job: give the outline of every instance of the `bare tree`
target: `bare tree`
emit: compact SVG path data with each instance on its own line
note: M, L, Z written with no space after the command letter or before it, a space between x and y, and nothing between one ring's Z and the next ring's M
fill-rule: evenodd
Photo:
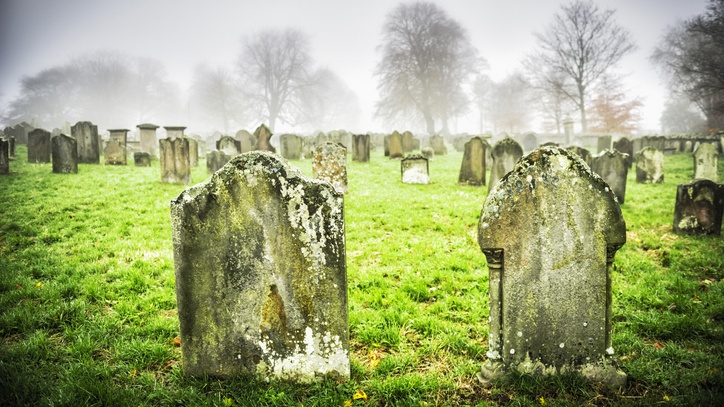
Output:
M241 98L241 91L235 78L230 71L223 68L212 69L205 65L200 65L195 68L191 90L193 105L201 114L204 120L212 127L216 129L222 129L226 135L236 126L243 125L244 117L244 107Z
M536 100L538 102L537 107L542 116L543 121L542 126L547 131L554 131L558 134L561 134L564 120L571 112L575 110L575 106L567 95L573 93L571 89L571 82L564 73L550 68L534 67L528 67L528 83L530 84Z
M356 126L360 113L359 99L355 93L331 70L324 68L319 68L311 75L310 84L301 92L298 123L307 125L311 129L328 128L350 128Z
M292 124L298 110L297 100L301 91L309 84L309 72L312 61L309 51L309 46L307 36L299 30L293 29L278 30L272 29L259 32L243 40L242 53L238 60L237 65L244 81L246 91L244 97L255 105L260 115L267 119L269 128L273 131L278 120L287 123Z
M688 96L674 93L670 95L666 102L660 118L661 129L664 134L674 134L676 133L683 134L704 133L707 129L707 121L703 116L700 109L689 100Z
M615 10L602 11L591 1L578 0L568 5L563 5L560 13L555 14L553 22L543 32L535 34L538 51L528 57L526 64L529 71L534 70L544 71L550 69L564 74L566 78L572 81L572 87L562 87L565 94L576 106L580 112L582 132L587 130L586 105L591 89L600 77L619 62L622 57L636 49L635 45L629 32L616 24L614 20Z
M47 128L52 128L59 125L63 120L79 120L79 111L76 106L78 93L74 86L73 79L76 75L70 67L62 66L43 70L35 76L26 76L22 78L21 83L20 96L10 102L4 118L7 123L15 123L23 121Z
M478 75L474 81L472 86L473 100L478 111L479 117L479 130L481 134L485 131L485 119L487 118L488 108L490 102L489 98L494 86L494 83L488 75Z
M435 120L440 121L442 133L448 132L448 120L464 113L470 103L463 87L483 61L476 56L477 52L471 44L465 30L455 21L449 18L445 12L433 3L418 2L399 5L387 15L382 32L382 57L375 70L380 98L376 107L376 115L390 122L403 118L422 118L429 134L436 133Z
M495 132L504 131L511 132L522 131L528 126L531 116L529 107L530 103L530 88L521 72L513 72L499 82L493 84L488 107L488 113Z

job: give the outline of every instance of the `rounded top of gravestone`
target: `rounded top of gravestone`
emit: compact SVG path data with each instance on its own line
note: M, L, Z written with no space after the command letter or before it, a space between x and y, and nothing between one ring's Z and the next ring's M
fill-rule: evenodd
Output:
M252 134L248 131L244 129L242 129L235 133L235 138L239 139L242 137L246 137L248 138L252 136Z
M522 157L523 153L523 150L519 143L514 140L506 135L505 138L497 142L493 147L492 155L499 156L503 154L516 154Z
M715 155L717 154L717 150L715 146L709 143L697 143L698 145L693 152L695 155L698 154L708 154Z
M147 129L154 130L161 126L149 123L144 123L136 126L137 128L142 129Z
M262 124L255 130L254 134L258 139L261 134L269 134L270 138L272 134L272 133L270 129L264 124Z
M164 129L168 131L182 131L186 129L186 126L164 126Z

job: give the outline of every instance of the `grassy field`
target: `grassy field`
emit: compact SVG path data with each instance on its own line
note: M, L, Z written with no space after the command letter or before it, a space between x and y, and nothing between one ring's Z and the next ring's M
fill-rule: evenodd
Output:
M9 176L0 176L0 406L127 406L208 405L231 406L412 406L461 405L568 406L591 405L717 405L724 400L724 237L679 236L671 233L676 185L689 181L693 173L691 157L685 154L666 157L666 182L659 185L635 184L635 171L630 171L623 213L627 224L628 243L617 253L613 268L614 313L613 336L617 364L630 377L627 387L617 392L568 376L544 379L522 375L491 389L483 389L475 378L487 351L488 284L486 262L477 244L477 223L487 191L486 187L463 187L456 184L462 154L454 152L430 162L431 185L402 185L398 161L389 161L377 149L368 164L348 161L349 191L345 199L352 376L348 382L326 381L305 386L244 376L225 380L185 377L182 373L174 284L169 203L185 186L161 184L157 161L152 168L80 164L78 175L52 174L51 164L27 164L25 146L20 146ZM207 180L204 160L192 172L192 184ZM310 160L291 163L311 175ZM719 174L724 175L724 160L720 160Z

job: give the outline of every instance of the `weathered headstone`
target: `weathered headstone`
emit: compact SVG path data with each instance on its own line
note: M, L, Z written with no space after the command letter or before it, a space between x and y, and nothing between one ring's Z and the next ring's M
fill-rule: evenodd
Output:
M352 143L353 151L352 157L353 161L364 162L369 162L370 156L370 138L369 134L354 134Z
M435 155L447 155L447 148L445 144L444 138L439 135L432 135L429 140L429 145L434 151Z
M673 231L677 233L705 235L720 235L724 210L724 184L719 184L707 179L698 179L686 184L680 184L677 189L673 227Z
M109 129L110 135L108 144L104 152L105 165L127 165L127 151L126 147L127 143L127 137L128 129Z
M390 159L402 158L404 154L403 149L402 142L402 138L398 131L394 131L388 138L388 143L389 155Z
M78 163L89 164L100 164L100 139L98 133L97 126L87 121L81 121L72 126L71 131L72 137L76 140L78 151Z
M300 160L302 153L302 139L298 135L292 134L284 134L280 136L280 150L281 156L289 160Z
M164 126L165 131L166 129L166 134L167 138L175 139L176 138L181 138L185 137L184 132L186 128L185 126Z
M148 123L136 125L140 132L140 148L142 152L146 152L154 156L157 155L157 145L158 145L156 133L157 129L160 126L154 124Z
M555 374L574 370L594 381L602 381L614 387L625 385L625 375L612 367L607 359L614 353L611 338L612 313L610 268L616 252L626 241L626 228L620 207L607 184L590 170L577 155L557 147L539 148L521 159L510 173L489 194L482 211L478 227L479 245L486 257L489 271L490 332L488 358L478 378L486 385L512 371L543 374Z
M690 153L694 152L693 151L693 144L691 140L686 140L684 143L683 152Z
M315 178L327 181L340 193L346 193L348 188L347 180L346 149L341 143L326 142L315 148L313 156L313 174Z
M428 184L430 183L428 159L420 154L411 154L401 160L401 178L403 183L410 184Z
M14 136L7 136L6 134L6 140L8 141L9 145L9 157L15 157L16 153L16 148L15 150L16 144L16 140Z
M625 200L626 184L628 171L627 160L628 156L613 149L607 149L591 158L591 170L600 176L609 186L617 197L619 204L623 204Z
M521 146L507 135L506 137L495 144L492 149L492 159L491 172L488 192L490 192L505 174L512 170L518 160L522 157L523 153Z
M165 183L188 184L190 181L190 169L189 142L187 138L181 137L170 137L159 140L159 145L161 178L161 182Z
M524 151L529 152L533 151L534 149L538 148L539 144L538 140L535 134L536 133L528 133L523 136L522 145Z
M565 144L570 146L573 141L574 133L574 121L569 117L571 116L566 116L563 121Z
M343 196L327 183L309 179L274 155L264 152L252 152L238 156L206 182L187 189L171 202L175 277L184 374L195 376L230 376L242 373L253 373L304 382L329 374L348 378L350 374Z
M78 153L77 140L64 134L51 138L52 152L52 165L53 173L78 173Z
M232 157L228 155L222 151L217 150L213 150L208 152L206 157L207 173L211 174L217 171L223 167Z
M645 147L636 154L636 183L663 183L664 179L664 154L659 150L654 149L651 147Z
M481 138L477 137L473 137L464 145L464 153L459 175L458 183L462 185L479 186L485 185L486 169L485 155L486 156L485 146Z
M234 138L239 141L239 154L243 153L256 150L257 148L257 138L246 130L242 129L236 133Z
M414 148L413 143L413 135L410 131L406 131L401 134L402 140L403 152L407 153L408 152L412 152Z
M389 139L390 135L384 135L383 140L383 145L384 155L385 157L389 157L390 153L389 146Z
M135 152L134 155L134 165L138 167L150 167L151 165L151 154L147 152Z
M585 162L590 165L590 161L592 156L588 149L578 146L570 146L566 149L580 156L583 160Z
M193 138L189 137L184 137L188 139L189 143L189 151L190 165L193 167L198 166L199 154L199 149L197 141Z
M429 160L427 161L432 161L434 158L434 150L430 147L423 147L422 149L421 147L420 155L421 155Z
M9 166L10 157L9 152L9 140L0 136L0 175L6 175L10 173Z
M49 163L51 158L51 133L43 129L37 128L28 133L27 151L28 157L28 162L33 163Z
M609 135L605 136L599 136L597 139L597 153L600 153L606 150L610 150L612 146L611 142L613 138Z
M643 139L644 138L640 137L632 140L633 152L635 153L639 151L644 147L645 147L643 144Z
M269 128L265 125L261 124L255 131L253 136L256 138L257 142L256 146L256 150L262 151L266 151L275 152L275 148L271 145L271 138L273 135Z
M216 149L223 152L227 155L232 158L240 154L242 150L241 142L229 136L222 136L216 143Z
M700 143L698 147L694 151L693 155L694 165L694 179L708 179L717 182L718 180L718 153L715 147L708 143Z
M634 157L633 152L633 144L627 137L623 137L613 143L613 148L618 151L622 153L627 154L627 165L629 169L632 166Z

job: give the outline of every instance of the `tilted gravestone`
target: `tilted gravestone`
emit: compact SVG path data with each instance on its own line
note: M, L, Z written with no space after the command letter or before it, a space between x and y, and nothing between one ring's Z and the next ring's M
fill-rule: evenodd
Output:
M257 141L256 137L243 128L236 133L234 138L239 141L239 154L243 153L256 150Z
M693 153L694 167L694 179L708 179L717 182L718 180L718 153L716 148L712 144L706 143L700 143Z
M151 165L151 154L147 152L135 152L134 155L134 165L138 167L150 167Z
M410 131L406 131L401 134L402 140L403 152L408 153L408 152L412 152L414 148L413 141L413 135Z
M240 141L233 138L229 136L222 136L216 143L216 149L223 152L227 155L232 158L242 153L242 144Z
M265 151L276 152L275 148L271 145L271 138L273 135L269 128L265 125L261 124L255 131L253 136L257 139L256 150Z
M434 151L435 155L443 155L447 154L447 148L445 144L444 138L438 135L432 135L429 140L429 145Z
M506 136L503 140L498 141L492 148L491 154L492 158L491 172L488 192L490 192L505 174L512 170L516 163L523 156L523 151L520 145L510 137Z
M127 165L127 149L126 151L128 129L109 129L110 135L108 144L104 152L105 165Z
M6 175L10 173L9 166L10 157L9 152L9 142L6 138L0 137L0 174Z
M403 183L410 184L428 184L430 183L428 159L420 154L411 154L401 160L401 179Z
M609 134L608 136L602 136L598 137L597 142L597 153L600 153L606 150L608 150L612 148L612 143L611 145L612 138Z
M100 164L100 139L98 133L97 126L87 121L81 121L72 126L71 131L71 135L77 141L78 155L78 162L85 164Z
M623 204L625 200L626 184L628 169L627 162L628 156L613 149L608 149L592 157L590 166L592 171L599 175L607 183L614 193L617 198L619 203Z
M340 193L346 193L348 188L347 180L346 149L341 143L325 142L323 144L316 147L313 156L313 174L315 178L327 181Z
M161 182L166 183L186 184L190 183L190 169L189 142L187 138L179 137L169 138L159 140L160 165L161 173Z
M52 152L52 163L53 173L78 173L78 153L77 140L64 134L51 138Z
M299 160L302 155L302 139L300 136L293 134L284 134L280 136L280 155L288 160Z
M159 126L154 124L147 123L136 125L140 132L140 148L142 152L146 152L152 155L157 155L157 140L156 131Z
M473 137L464 145L464 153L459 175L458 183L462 185L479 186L485 185L486 167L485 155L486 157L485 145L480 137Z
M649 147L645 147L636 154L636 183L663 183L664 179L664 155L662 151Z
M562 148L549 147L537 149L521 159L516 165L490 193L485 202L478 225L478 243L487 260L489 275L490 332L488 358L478 378L487 386L511 371L548 374L577 371L592 380L605 382L616 388L625 384L625 375L611 366L608 359L613 353L611 338L612 310L611 267L616 251L626 242L626 228L620 207L607 184L576 155Z
M708 179L698 179L686 184L678 185L674 212L673 231L677 233L704 235L720 235L724 210L724 184L718 184Z
M352 143L353 151L352 157L353 161L362 162L369 162L370 156L370 138L369 134L354 134Z
M175 275L184 374L193 375L231 376L240 373L254 373L305 382L328 373L346 378L350 376L343 196L327 182L310 180L277 156L266 152L252 152L236 157L204 183L187 189L171 202Z
M390 135L388 137L388 144L389 158L392 159L402 158L404 154L403 149L402 140L402 136L396 130Z
M565 148L568 149L568 150L580 156L583 160L585 162L590 165L592 155L591 154L588 150L582 147L578 146L570 146Z
M228 155L222 151L216 150L211 150L207 155L206 159L207 169L207 173L211 174L217 171L223 167L232 157Z
M27 151L28 157L28 162L33 163L49 163L51 159L51 133L43 129L37 128L28 133Z
M633 152L633 144L627 137L623 137L613 143L613 148L618 151L628 155L627 160L627 164L628 168L631 168L634 157Z

